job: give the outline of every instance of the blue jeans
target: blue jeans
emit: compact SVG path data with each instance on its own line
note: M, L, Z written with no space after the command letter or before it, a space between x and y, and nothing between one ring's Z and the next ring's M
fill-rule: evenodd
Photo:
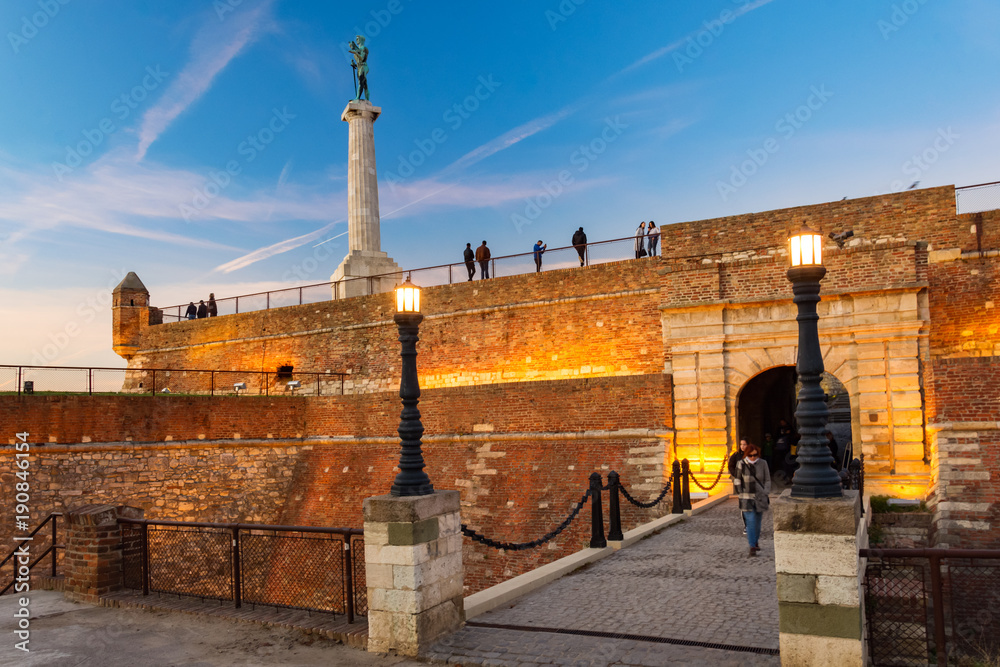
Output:
M743 511L743 515L746 523L748 542L750 547L759 547L758 543L761 527L762 512L754 511Z

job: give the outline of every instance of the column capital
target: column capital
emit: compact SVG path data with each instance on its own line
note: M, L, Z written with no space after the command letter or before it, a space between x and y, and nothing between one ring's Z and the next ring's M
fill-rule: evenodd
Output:
M381 113L381 107L377 107L366 101L360 100L353 100L348 103L343 112L341 118L342 121L348 122L356 118L368 118L374 123Z

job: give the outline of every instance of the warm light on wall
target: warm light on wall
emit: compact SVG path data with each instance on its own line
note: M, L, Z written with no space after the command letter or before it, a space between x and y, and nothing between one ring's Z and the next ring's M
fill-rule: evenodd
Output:
M805 266L822 266L822 236L804 225L799 234L790 237L790 261L792 267Z

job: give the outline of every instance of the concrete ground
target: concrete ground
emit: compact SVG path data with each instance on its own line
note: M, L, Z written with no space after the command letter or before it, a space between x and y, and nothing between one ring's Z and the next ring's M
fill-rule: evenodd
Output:
M333 666L355 667L382 666L410 667L423 664L403 658L371 654L297 631L267 628L260 625L185 614L107 608L65 601L61 592L32 591L30 595L30 651L26 653L15 648L17 622L13 615L18 606L16 595L0 596L0 667L215 667L280 665L290 667Z

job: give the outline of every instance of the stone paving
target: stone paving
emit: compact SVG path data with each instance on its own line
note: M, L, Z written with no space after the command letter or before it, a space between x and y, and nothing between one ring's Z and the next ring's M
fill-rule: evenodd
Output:
M778 649L778 612L771 515L766 512L758 556L750 559L735 499L730 500L559 580L502 608L477 617L470 622L635 635L740 647ZM606 638L535 631L476 627L472 625L432 646L425 658L457 664L506 665L538 664L595 665L780 665L780 659L775 655L629 639Z

